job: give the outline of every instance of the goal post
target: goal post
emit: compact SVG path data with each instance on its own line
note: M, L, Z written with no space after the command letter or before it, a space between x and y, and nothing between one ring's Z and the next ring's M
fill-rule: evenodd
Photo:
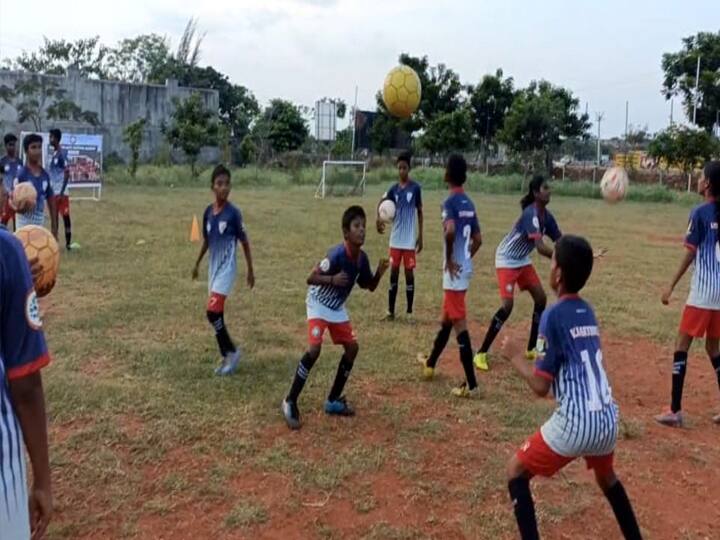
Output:
M321 178L315 193L315 198L323 199L328 195L349 195L364 194L366 184L367 164L365 161L324 160L323 162ZM361 174L358 179L358 173L362 170Z

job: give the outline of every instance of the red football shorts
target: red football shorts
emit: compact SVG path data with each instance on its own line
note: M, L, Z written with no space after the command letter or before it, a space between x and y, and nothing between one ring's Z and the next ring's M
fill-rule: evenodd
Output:
M0 220L3 224L7 224L12 218L13 220L15 216L15 212L10 205L9 200L9 196L5 201L0 212Z
M706 338L716 339L720 338L720 311L700 308L692 306L686 305L684 309L680 325L680 332L695 338L708 337Z
M456 321L466 319L466 308L465 301L466 291L444 290L444 294L442 312L442 319L446 321L454 322Z
M311 345L322 345L324 335L326 328L329 332L332 340L334 344L349 344L356 343L356 336L350 322L346 321L341 323L334 323L326 321L322 319L308 319L308 343Z
M514 295L514 288L516 284L522 292L542 283L532 265L527 265L519 268L497 268L496 272L501 299L502 298L512 299Z
M223 313L226 296L218 293L212 292L208 300L207 311L213 313Z
M517 452L517 457L527 471L536 476L550 477L577 458L562 456L552 450L544 440L539 430L530 437ZM583 456L588 469L592 469L604 476L613 471L614 452L603 456Z
M68 216L70 213L70 199L68 195L55 195L54 198L57 207L58 215L63 216Z
M402 263L406 270L412 270L416 268L416 251L411 249L402 249L390 248L391 269L399 269Z

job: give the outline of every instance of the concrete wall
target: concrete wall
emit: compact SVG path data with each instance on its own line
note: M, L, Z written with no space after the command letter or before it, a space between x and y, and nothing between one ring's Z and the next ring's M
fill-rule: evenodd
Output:
M104 155L117 154L126 162L130 157L130 150L123 141L123 127L141 118L146 118L146 129L141 154L141 160L151 160L160 148L166 144L161 128L164 122L169 124L174 107L171 100L176 97L183 101L193 93L200 94L207 108L217 114L219 103L219 93L214 90L179 87L175 80L168 80L165 85L140 85L115 81L93 80L80 77L76 71L72 71L66 76L35 75L26 72L0 71L0 86L14 88L17 82L32 77L39 77L53 81L67 92L67 97L84 110L97 113L100 123L97 127L77 122L44 120L42 127L45 132L55 126L68 133L102 133L104 137ZM17 113L13 106L0 101L0 127L3 133L10 132L30 131L35 129L33 123L18 124ZM218 161L219 151L217 147L205 147L200 155L202 162ZM173 151L173 160L183 161L182 152Z

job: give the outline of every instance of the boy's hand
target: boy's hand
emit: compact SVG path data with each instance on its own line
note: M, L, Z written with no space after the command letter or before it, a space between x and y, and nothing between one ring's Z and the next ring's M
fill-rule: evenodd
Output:
M34 486L29 496L29 507L31 534L31 540L39 540L45 537L45 536L52 512L52 498L49 488L41 488Z
M669 303L673 290L672 288L667 288L662 294L661 298L661 302L665 305L669 305Z
M452 258L446 262L446 269L450 275L451 280L459 278L462 267L456 263Z
M195 266L192 271L192 280L197 280L199 276L199 265L195 265Z
M416 244L416 254L420 254L420 253L423 249L423 239L420 235L420 237L418 237Z
M331 285L342 288L347 287L350 281L348 276L346 272L341 272L332 276L331 277Z
M385 258L383 258L379 260L379 261L377 269L377 273L382 275L386 272L389 267L390 263L389 259Z
M53 288L55 284L54 280L43 287L39 287L37 284L38 279L43 270L42 264L40 262L38 257L34 257L29 260L30 267L35 289L37 296L41 298L47 295Z
M386 223L378 217L376 221L377 232L380 234L384 234Z
M247 284L250 289L253 289L255 285L255 281L254 270L253 271L252 269L248 271L246 279Z

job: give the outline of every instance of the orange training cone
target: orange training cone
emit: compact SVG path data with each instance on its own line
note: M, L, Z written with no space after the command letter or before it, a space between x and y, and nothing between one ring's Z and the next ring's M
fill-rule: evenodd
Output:
M199 242L200 240L199 223L196 215L194 215L191 227L190 238L190 242Z

